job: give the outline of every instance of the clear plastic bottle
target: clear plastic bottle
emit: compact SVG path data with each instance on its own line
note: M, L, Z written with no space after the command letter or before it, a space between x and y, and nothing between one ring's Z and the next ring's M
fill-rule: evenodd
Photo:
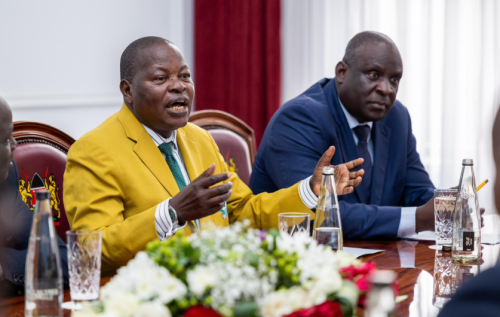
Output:
M392 271L375 271L370 277L370 289L367 296L368 301L365 316L370 317L395 317L395 298L394 285L396 277L395 273Z
M457 195L453 219L453 229L452 252L453 261L465 263L466 262L473 262L479 260L481 252L481 216L479 211L479 207L472 159L464 159L462 165L463 165Z
M318 244L329 245L334 251L343 250L343 241L341 221L334 177L334 167L325 167L322 172L322 181L313 228L313 239L317 241Z
M57 239L52 217L52 212L50 204L50 193L44 190L36 192L37 205L35 209L30 236L26 263L25 282L25 316L63 316L62 304L63 298L63 279L62 268Z

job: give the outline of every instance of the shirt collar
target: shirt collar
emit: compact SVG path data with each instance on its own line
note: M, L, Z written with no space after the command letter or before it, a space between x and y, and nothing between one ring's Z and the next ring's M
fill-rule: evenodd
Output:
M162 136L145 125L143 123L143 126L148 133L151 137L157 146L162 145L160 144L172 142L174 150L178 150L178 147L176 139L176 135L177 131L176 130L172 133L170 137L166 138L162 137Z
M350 114L345 108L340 100L341 99L338 99L342 109L344 113L348 123L350 129L352 129L360 125L368 125L370 128L371 129L373 125L373 122L358 123L360 122Z

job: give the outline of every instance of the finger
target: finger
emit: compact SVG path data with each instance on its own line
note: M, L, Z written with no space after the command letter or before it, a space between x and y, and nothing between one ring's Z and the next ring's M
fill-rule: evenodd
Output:
M344 195L352 193L354 190L354 188L349 186L350 187L345 187L343 190L342 194L344 194Z
M205 188L211 187L211 186L220 182L222 182L230 178L230 174L228 173L223 173L219 174L213 175L204 179L200 180L200 185L204 187Z
M364 169L360 169L360 170L354 172L350 172L349 174L349 178L352 179L354 179L361 176L362 177L365 173Z
M212 187L207 190L205 196L206 194L207 199L209 199L213 197L225 194L229 191L231 190L233 184L231 183L233 182L230 182L217 186Z
M216 207L217 207L221 209L220 204L222 204L226 201L229 200L232 194L232 190L230 189L229 191L221 195L216 196L211 198L207 201L207 206L211 207L209 208Z
M330 146L326 152L325 150L325 152L318 162L317 167L318 168L320 168L325 167L330 165L331 160L333 157L335 153L335 148L334 146Z
M200 180L210 176L213 175L213 174L215 170L215 165L213 162L207 170L206 170L201 174L194 180L193 179L192 183Z
M355 187L359 186L360 182L361 184L362 179L361 177L357 177L357 178L349 180L348 182L348 186Z
M345 163L345 164L349 171L350 170L354 169L360 166L364 163L364 159L363 158L359 158L352 161Z

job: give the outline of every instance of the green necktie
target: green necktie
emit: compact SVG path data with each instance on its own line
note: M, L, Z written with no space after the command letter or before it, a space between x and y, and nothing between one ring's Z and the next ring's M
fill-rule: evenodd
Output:
M165 157L167 163L173 175L180 190L187 186L178 163L173 154L172 146L172 142L164 143L159 146L160 151ZM196 225L200 230L200 225L199 220L195 220Z

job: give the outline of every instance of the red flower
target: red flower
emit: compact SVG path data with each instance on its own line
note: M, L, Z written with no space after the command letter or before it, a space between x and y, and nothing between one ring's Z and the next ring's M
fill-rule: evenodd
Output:
M219 313L212 309L201 305L191 307L185 312L184 317L202 317L200 316L207 317L222 317Z
M340 273L346 280L351 280L355 279L358 275L367 275L373 271L376 270L376 265L372 262L363 262L357 267L351 266L344 268L340 269Z
M342 313L338 302L327 301L322 304L306 309L300 310L286 316L284 317L342 317Z
M369 289L369 285L367 276L365 275L361 276L356 280L355 284L359 290L363 292L368 290Z

